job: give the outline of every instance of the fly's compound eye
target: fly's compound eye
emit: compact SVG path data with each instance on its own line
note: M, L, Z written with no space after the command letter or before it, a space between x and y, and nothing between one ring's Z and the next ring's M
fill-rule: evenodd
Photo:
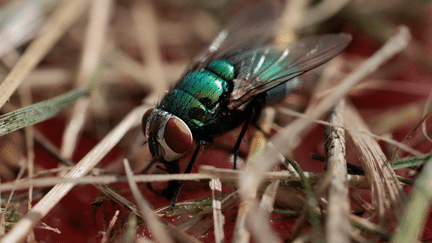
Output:
M149 130L148 125L149 125L148 120L149 116L153 111L154 109L152 108L148 110L147 110L143 116L142 119L142 130L144 134L144 135L147 139L149 137L148 130Z
M193 137L191 132L189 128L184 121L177 117L173 116L167 122L164 130L163 137L161 144L165 151L165 155L164 156L168 161L177 159L187 152L192 145L193 141Z

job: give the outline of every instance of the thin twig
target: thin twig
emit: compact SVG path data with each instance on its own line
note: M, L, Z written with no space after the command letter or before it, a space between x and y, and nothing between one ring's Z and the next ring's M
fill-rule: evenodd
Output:
M326 226L326 242L349 242L349 231L350 231L348 218L349 212L348 188L347 177L347 169L345 157L345 132L342 128L326 127L325 144L327 163L327 173L330 178L327 194L328 194L328 202ZM343 124L344 114L343 112L345 104L345 100L338 103L333 112L331 112L328 118L330 123Z

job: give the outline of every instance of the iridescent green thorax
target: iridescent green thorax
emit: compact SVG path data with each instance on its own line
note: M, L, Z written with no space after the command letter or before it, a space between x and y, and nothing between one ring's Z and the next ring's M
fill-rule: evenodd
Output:
M231 63L225 60L216 60L208 65L206 69L194 71L188 74L181 80L177 84L165 97L160 106L164 110L173 114L179 117L193 130L198 130L214 119L215 109L223 97L227 97L229 90L231 80L233 79L235 74L234 67Z

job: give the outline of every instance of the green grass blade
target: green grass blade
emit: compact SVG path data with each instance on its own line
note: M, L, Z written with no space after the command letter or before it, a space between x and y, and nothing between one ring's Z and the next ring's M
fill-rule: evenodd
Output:
M399 169L405 168L422 165L432 157L432 154L427 154L421 157L410 157L397 160L395 160L392 166L394 170Z
M305 175L300 167L297 162L295 162L292 158L288 157L285 157L289 164L291 164L302 180L303 185L304 187L304 191L306 195L309 206L309 214L311 226L315 233L319 233L322 232L322 226L320 220L320 213L316 210L319 206L315 196L314 193L313 188L311 184Z
M410 195L410 199L406 207L403 215L401 220L400 220L398 228L392 238L391 242L396 243L404 243L417 242L419 236L421 236L423 231L425 222L428 215L427 213L430 209L430 204L432 197L432 159L429 159L426 163L414 186L414 189Z
M27 126L35 124L51 118L63 109L69 106L74 103L77 99L90 93L88 87L84 87L86 88L77 89L47 100L28 106L22 108L8 113L0 116L0 136L4 135Z

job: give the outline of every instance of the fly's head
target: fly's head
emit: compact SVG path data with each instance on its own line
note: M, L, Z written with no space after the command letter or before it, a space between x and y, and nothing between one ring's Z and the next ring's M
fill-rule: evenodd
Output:
M179 158L189 150L193 142L193 136L191 131L185 122L178 117L168 112L155 108L147 110L142 119L142 129L144 134L148 141L149 148L154 160L159 160L172 161Z

